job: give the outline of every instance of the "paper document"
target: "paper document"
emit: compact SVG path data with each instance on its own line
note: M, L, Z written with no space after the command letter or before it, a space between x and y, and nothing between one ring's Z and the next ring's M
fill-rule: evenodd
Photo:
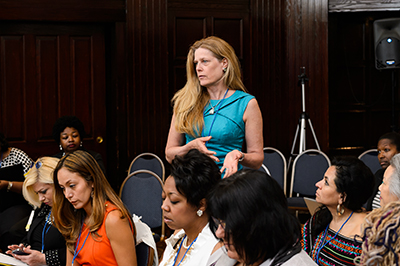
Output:
M29 265L25 263L19 260L18 260L11 256L3 253L0 253L0 265L4 265L19 266L26 266Z

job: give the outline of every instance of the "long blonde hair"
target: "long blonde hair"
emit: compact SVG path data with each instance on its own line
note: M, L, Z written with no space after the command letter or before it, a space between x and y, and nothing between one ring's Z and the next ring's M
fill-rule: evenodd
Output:
M225 58L228 62L227 68L222 80L229 89L247 91L242 81L240 65L239 61L232 46L220 38L213 36L211 36L195 42L190 48L187 57L186 67L187 77L187 81L184 87L175 94L172 100L172 103L174 107L175 123L175 128L178 132L187 134L193 137L199 137L204 126L203 113L204 106L206 105L210 98L209 94L206 88L201 86L199 81L194 63L194 54L197 49L202 48L209 50L220 61Z
M355 265L399 265L400 245L400 201L392 202L380 208L374 210L367 215L362 226L363 235L362 254L355 258Z
M40 182L45 184L49 184L53 185L53 172L59 161L59 158L49 157L41 157L34 163L30 169L25 175L25 180L22 189L22 193L25 199L31 204L37 207L40 207L42 203L39 198L38 194L34 191L33 186L35 183Z
M62 168L74 173L78 174L88 182L92 182L93 186L93 190L92 207L93 211L87 224L90 232L94 238L98 237L97 231L101 226L103 222L106 210L105 202L109 201L113 204L120 210L122 214L121 218L127 218L132 226L134 226L129 212L111 187L98 164L90 154L81 150L77 150L64 156L60 161L55 169L53 178L54 182L54 204L53 209L54 221L57 227L66 240L66 244L69 251L74 252L74 245L79 235L85 212L83 209L75 209L65 197L63 192L58 182L58 171Z

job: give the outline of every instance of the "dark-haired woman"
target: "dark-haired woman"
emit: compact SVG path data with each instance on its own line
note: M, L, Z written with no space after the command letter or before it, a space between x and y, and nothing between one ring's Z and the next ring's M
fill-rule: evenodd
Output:
M102 157L99 153L90 150L86 150L83 146L83 139L86 135L83 123L75 116L64 116L57 119L54 125L52 134L54 139L59 145L60 152L54 155L54 157L61 159L63 155L73 152L77 150L83 150L91 154L95 159L99 165L104 174L106 173Z
M303 230L303 237L302 244L305 251L320 265L354 265L354 257L361 255L361 239L355 238L361 234L361 225L366 215L361 208L364 202L369 198L372 193L374 182L374 177L371 171L363 162L358 159L350 157L338 158L332 162L332 166L328 168L322 180L317 183L316 200L324 205L305 223Z
M91 155L84 151L78 150L64 156L60 161L54 171L54 186L55 190L53 211L54 221L66 241L67 251L67 265L71 265L133 266L137 266L134 233L134 226L131 216L118 196L114 192L97 163Z
M176 156L172 163L171 174L165 182L163 194L164 201L162 207L164 214L164 220L168 227L176 231L170 238L166 240L166 246L160 266L176 266L180 265L191 266L208 266L213 265L219 261L225 255L222 249L222 245L212 233L208 225L209 217L209 213L206 200L206 194L221 180L219 169L212 159L198 150L194 149L189 151L185 156ZM226 263L223 265L230 265Z
M390 132L381 136L378 140L377 148L378 154L378 159L382 169L379 169L375 174L375 184L374 188L373 193L367 202L366 208L367 212L381 207L381 192L379 191L379 187L383 181L384 174L386 170L390 165L391 160L394 156L400 152L400 134L395 132Z
M222 180L209 195L208 206L213 218L210 223L217 237L223 239L228 256L238 261L238 265L266 266L270 265L301 266L316 265L306 253L301 249L300 240L301 236L300 225L296 218L289 213L286 199L282 190L274 179L261 171L246 169L233 174L230 178Z

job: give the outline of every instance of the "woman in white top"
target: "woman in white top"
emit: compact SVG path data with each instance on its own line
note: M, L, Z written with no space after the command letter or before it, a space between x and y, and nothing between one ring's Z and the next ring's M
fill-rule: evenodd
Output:
M171 175L167 179L164 186L163 197L164 201L162 207L164 214L164 222L172 229L177 231L166 241L166 246L160 266L187 266L191 265L202 266L207 266L214 265L222 256L226 256L221 248L223 246L212 233L208 225L209 217L206 201L206 194L221 180L219 169L211 158L197 150L193 149L183 156L176 156L172 163Z

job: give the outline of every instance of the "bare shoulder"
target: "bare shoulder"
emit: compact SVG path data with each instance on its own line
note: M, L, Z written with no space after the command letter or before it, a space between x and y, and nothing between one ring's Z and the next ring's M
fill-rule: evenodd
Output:
M120 226L120 225L128 223L128 219L122 217L122 212L119 210L117 209L112 211L107 215L106 222L105 220L106 227L109 227Z

